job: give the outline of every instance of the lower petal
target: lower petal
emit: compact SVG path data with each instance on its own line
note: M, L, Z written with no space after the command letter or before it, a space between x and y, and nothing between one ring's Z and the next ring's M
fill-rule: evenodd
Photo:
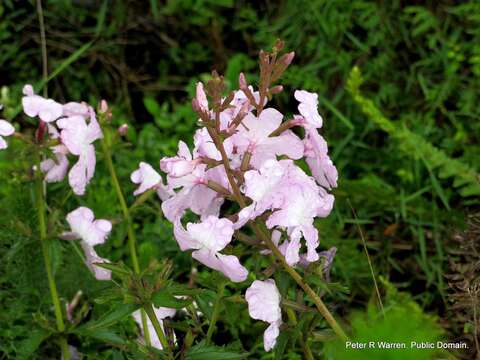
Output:
M264 348L267 352L274 348L276 344L277 339L279 335L279 328L281 324L280 322L273 322L275 323L271 323L269 327L265 330L264 335Z

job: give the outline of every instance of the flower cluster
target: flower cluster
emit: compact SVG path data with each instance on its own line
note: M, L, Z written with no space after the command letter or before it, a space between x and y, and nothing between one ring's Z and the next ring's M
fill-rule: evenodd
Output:
M95 149L92 143L103 136L93 108L85 103L70 102L65 104L61 104L51 99L47 99L39 95L35 94L31 85L24 85L22 102L24 113L30 117L37 117L41 120L36 140L41 140L46 125L52 145L50 149L53 156L40 164L40 169L45 175L45 181L50 182L62 181L68 172L68 178L69 183L74 193L78 195L84 195L87 186L94 174L96 162ZM78 156L77 162L68 171L69 163L67 155Z
M160 168L166 176L165 180L151 165L144 163L132 174L131 180L140 186L133 194L137 195L149 189L155 189L162 200L162 209L165 217L174 224L174 235L182 251L193 250L192 257L206 266L221 272L233 282L241 282L247 279L249 273L237 256L223 254L225 248L231 244L233 235L248 223L263 219L272 236L272 240L290 266L304 266L327 256L318 253L319 235L314 225L315 218L329 216L335 199L328 191L337 186L338 173L329 156L327 144L318 131L324 123L318 111L318 95L304 90L295 91L294 95L298 103L298 112L285 122L283 113L272 107L266 107L269 96L284 89L278 86L269 89L261 86L258 91L247 85L245 77L242 73L239 79L240 89L225 97L221 96L222 80L216 73L207 85L198 82L192 104L202 126L194 133L192 152L182 140L178 146L178 154L173 157L165 157L160 160ZM270 350L275 344L281 322L280 296L273 280L253 281L246 294L251 317L271 324L265 333L265 350ZM237 214L223 215L222 205L229 200L237 201L241 208ZM293 58L293 53L288 53L271 68L270 77L274 77L277 67L286 68ZM185 227L181 222L188 210L199 216L198 222L188 222ZM312 174L307 174L299 165L304 160ZM271 251L262 249L261 254L267 254Z

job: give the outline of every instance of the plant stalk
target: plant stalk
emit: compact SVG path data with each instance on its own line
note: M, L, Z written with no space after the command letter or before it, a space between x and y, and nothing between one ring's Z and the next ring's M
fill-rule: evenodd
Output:
M225 283L223 281L219 284L218 289L218 295L215 302L211 320L209 326L207 333L206 338L207 343L209 343L213 334L215 330L215 326L220 312L221 301L223 297L225 287Z
M136 237L133 228L133 224L128 207L119 182L113 162L110 148L107 142L107 137L109 134L107 129L102 129L105 136L101 139L101 143L105 161L107 165L110 174L111 182L114 188L125 220L127 224L128 246L135 274L140 274L140 268L136 248ZM150 344L150 336L147 323L147 318L144 310L142 308L141 313L142 324L145 340L148 346Z
M299 338L299 342L306 359L309 360L314 360L314 358L310 348L308 344L303 337L303 334L300 334ZM289 319L295 327L299 324L298 323L295 313L292 309L286 309L287 315Z
M147 314L150 319L152 323L159 340L162 345L163 349L167 352L168 356L170 359L174 359L174 357L172 353L166 337L163 330L161 325L157 318L152 305L149 303L143 306L143 308Z
M306 283L298 272L289 265L277 247L272 241L261 229L258 224L258 220L252 223L252 227L254 231L265 243L275 256L281 263L284 269L306 293L315 304L316 307L319 312L325 319L336 334L344 341L349 339L341 327L330 312L321 299L310 286Z
M65 332L65 324L60 301L54 276L52 270L52 264L48 247L47 246L47 227L45 203L42 174L40 170L37 171L35 182L35 194L38 219L40 240L47 276L51 298L54 308L57 330L61 333ZM62 359L67 360L71 358L66 339L63 333L59 339L62 355ZM37 169L40 169L40 159L37 160Z

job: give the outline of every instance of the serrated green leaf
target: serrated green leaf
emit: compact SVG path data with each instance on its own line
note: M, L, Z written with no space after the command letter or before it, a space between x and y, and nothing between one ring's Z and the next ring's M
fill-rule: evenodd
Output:
M248 357L249 353L240 353L237 351L229 350L228 348L209 345L202 341L198 344L190 348L186 355L185 360L227 360L244 359Z
M20 343L19 349L16 355L16 358L21 360L26 359L24 360L30 359L35 352L42 343L44 341L52 334L50 332L44 329L37 329L32 331L29 337Z

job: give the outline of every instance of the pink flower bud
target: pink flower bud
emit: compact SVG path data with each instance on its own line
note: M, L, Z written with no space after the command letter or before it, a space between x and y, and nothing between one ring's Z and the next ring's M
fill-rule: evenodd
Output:
M192 107L195 112L200 112L201 110L201 108L197 99L195 98L193 98L192 101Z
M119 135L121 136L125 136L127 134L128 130L128 124L125 123L120 126L119 126L117 130Z
M248 88L248 87L245 76L243 73L240 73L239 76L239 85L240 89L242 89L243 90Z
M283 87L282 85L278 85L273 87L270 89L270 94L277 94L283 91Z
M290 65L294 58L295 54L294 52L290 52L290 53L285 54L282 59L284 64L288 66L289 65Z
M100 107L99 112L103 114L107 112L108 110L108 104L106 100L102 99L100 103Z

